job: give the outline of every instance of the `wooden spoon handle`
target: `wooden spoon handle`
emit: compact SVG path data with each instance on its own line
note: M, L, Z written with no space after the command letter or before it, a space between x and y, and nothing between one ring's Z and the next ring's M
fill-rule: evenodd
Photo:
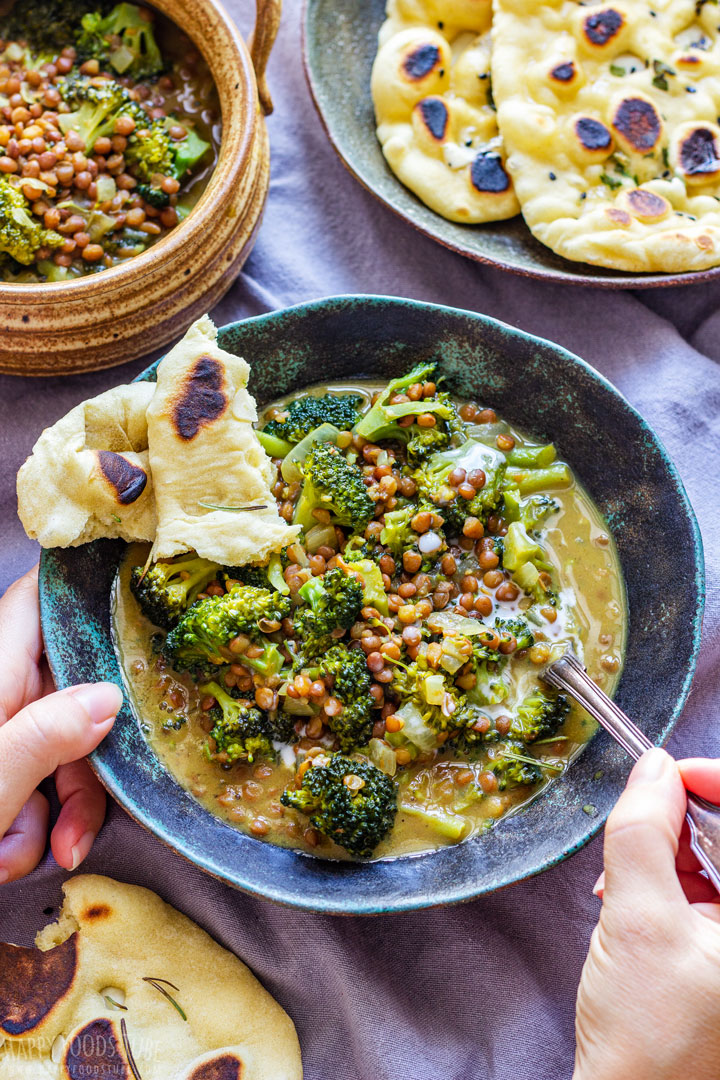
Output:
M256 21L248 45L256 76L259 102L265 116L273 112L273 105L266 79L266 67L279 27L282 9L282 0L256 0Z

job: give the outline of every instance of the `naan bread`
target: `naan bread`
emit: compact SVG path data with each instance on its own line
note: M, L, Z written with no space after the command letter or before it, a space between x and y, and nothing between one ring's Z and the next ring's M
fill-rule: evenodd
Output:
M378 135L386 160L399 179L434 211L451 220L468 224L508 218L518 213L518 204L504 165L504 152L492 99L490 73L491 0L389 0L387 18L379 34L380 47L374 63L371 84Z
M199 927L148 890L91 875L73 877L64 884L65 901L59 921L37 934L38 950L0 944L0 1043L0 1080L40 1080L46 1076L61 1080L111 1076L116 1080L132 1080L126 1041L143 1080L301 1080L302 1070L299 1045L292 1021L240 960L217 944ZM143 979L158 980L184 1011L187 1021L158 989ZM127 1041L123 1037L121 1022L125 1022Z
M146 410L154 392L153 384L141 382L115 388L77 406L50 428L45 429L36 443L31 456L20 469L17 480L18 512L27 534L45 547L77 546L101 537L121 538L130 541L154 540L156 526L155 508L149 467Z
M257 418L255 402L246 389L250 368L245 361L217 346L217 330L207 316L196 322L158 366L156 390L147 412L149 446L158 521L153 557L160 560L191 549L205 558L228 566L262 562L293 540L300 530L298 526L290 526L280 517L270 488L275 476L274 467L262 447L252 425ZM204 507L201 502L216 507L264 506L261 510L235 512Z
M528 225L537 239L567 258L628 271L679 271L705 269L720 263L720 36L717 4L700 0L622 0L618 3L580 3L568 0L496 0L493 28L493 89L510 172Z

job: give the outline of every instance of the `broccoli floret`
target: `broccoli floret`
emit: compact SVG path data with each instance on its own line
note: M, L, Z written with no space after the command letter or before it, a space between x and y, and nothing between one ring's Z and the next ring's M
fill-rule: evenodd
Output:
M76 40L77 49L82 59L96 58L104 65L109 65L119 74L141 79L158 74L164 67L162 55L155 38L152 11L130 3L120 3L115 6L105 18L101 11L89 12L82 17Z
M0 252L4 252L20 263L27 266L35 261L38 250L44 246L53 248L61 246L64 242L64 238L54 231L46 229L39 220L31 215L28 204L22 193L13 186L3 173L0 177Z
M216 755L222 755L224 760L232 762L242 759L252 762L256 757L275 757L273 739L274 735L272 726L266 715L243 699L235 699L215 681L209 681L199 687L201 694L215 697L216 705L207 713L213 724L210 734L216 745Z
M336 644L321 657L318 667L312 670L312 676L333 680L331 694L340 701L343 707L342 712L336 716L329 717L328 724L338 739L341 749L346 752L367 744L372 734L374 700L370 693L371 680L364 653L348 649L344 644Z
M554 606L557 602L557 597L551 586L551 578L552 564L548 561L546 553L538 541L529 534L520 520L511 522L503 542L503 567L512 573L513 581L537 602Z
M5 40L25 41L32 49L49 56L57 56L63 48L74 43L83 18L90 8L104 10L109 5L103 0L25 0L17 0L9 14L0 25L0 31Z
M134 567L131 574L130 586L144 615L157 626L170 629L176 625L206 586L216 577L219 569L218 565L195 556L183 556L178 560L157 562L145 572L142 566Z
M401 558L404 552L415 547L419 536L411 527L411 521L420 508L416 505L411 503L403 507L385 513L383 527L380 537L381 544L389 548L395 558Z
M395 781L369 762L353 760L340 754L333 754L328 757L318 756L295 787L288 787L280 798L283 804L309 816L311 824L319 831L357 857L370 857L379 843L392 829L397 809L397 786Z
M444 392L435 393L433 397L402 401L392 404L392 399L414 384L421 383L434 374L435 365L418 365L412 372L400 379L391 381L369 410L357 423L354 430L356 434L372 441L391 440L412 445L411 456L417 461L424 459L428 453L426 434L429 429L437 433L429 441L435 442L434 449L445 448L456 438L465 438L465 427L448 393ZM432 414L435 419L435 428L422 428L415 422L421 414Z
M74 130L84 142L86 151L91 151L98 138L113 135L116 120L122 116L131 117L141 129L151 126L152 122L140 104L133 100L125 88L113 80L95 81L86 77L74 77L64 81L60 87L61 95L72 111L65 113L60 113L58 123L64 134Z
M448 449L450 442L450 436L449 432L438 427L422 428L413 425L409 430L413 432L406 446L406 459L410 467L414 469L419 467L425 460L433 454Z
M349 463L340 449L332 443L324 443L315 445L302 463L304 483L295 511L294 522L301 525L306 531L317 523L311 512L317 508L328 510L336 524L351 528L353 532L363 533L374 514L375 506L367 491L361 469Z
M354 395L329 393L322 396L307 395L294 399L287 407L285 420L271 420L263 427L263 432L277 437L289 443L298 443L313 430L325 423L331 424L342 431L352 429L358 419L357 405L362 399Z
M279 628L282 620L290 614L291 602L278 592L241 585L222 596L211 596L195 603L167 636L163 653L177 669L203 673L211 665L239 661L239 656L231 654L226 646L241 633L265 648L266 664L275 669L282 660L278 648L264 636ZM257 667L263 660L263 656L251 661L243 654L241 662Z
M472 638L472 654L470 658L471 671L476 677L475 685L467 692L469 702L477 706L483 706L500 703L508 697L509 688L504 676L509 656L489 647L482 634Z
M511 733L525 743L555 735L567 716L570 707L568 699L562 694L553 694L538 687L519 704L511 725Z
M446 395L442 395L444 400L432 399L421 399L417 401L405 401L393 405L389 403L395 395L404 393L410 386L427 381L433 377L436 364L419 364L405 376L392 380L380 394L370 409L356 424L354 430L356 434L374 442L386 439L399 439L406 443L410 437L409 428L401 427L399 421L408 417L415 417L423 413L432 413L446 420L453 419L454 408Z
M543 494L533 495L523 499L521 498L517 489L513 488L505 491L504 498L503 516L507 523L519 520L529 533L533 533L540 529L548 517L560 509L559 504L550 496Z
M466 697L446 674L428 668L426 661L420 657L409 664L396 665L393 672L393 678L390 688L400 700L401 706L409 702L418 709L424 723L437 732L453 732L473 722L477 716Z
M358 618L364 602L362 586L356 578L336 567L319 577L312 578L301 587L297 596L308 605L296 610L293 617L295 634L301 644L295 665L296 671L311 663L335 644L333 631L349 629Z
M503 619L498 616L495 620L495 626L498 632L502 634L503 632L511 635L515 638L517 650L529 648L534 644L534 635L526 619L519 616L518 617L507 619Z
M139 183L134 191L141 196L147 203L157 209L162 209L167 208L170 204L170 195L160 188L153 187L150 183Z
M130 136L125 153L125 157L128 168L132 174L149 184L155 175L175 175L175 161L172 143L168 132L162 122L153 121L138 129ZM159 200L158 190L150 185L150 193L156 204Z
M502 487L507 465L501 453L470 438L460 447L432 455L421 468L416 470L413 474L420 498L432 505L442 514L448 530L460 533L467 517L477 517L483 520L500 506L503 496ZM482 471L485 476L484 484L471 499L462 498L449 482L450 474L457 469L463 469L468 473Z
M489 763L489 768L496 776L498 783L498 789L501 791L518 786L533 786L539 783L543 778L543 772L540 764L535 762L528 754L525 745L521 742L513 740L508 740L495 751L495 756Z
M219 574L219 578L227 588L228 582L251 586L255 588L264 589L270 589L266 568L254 565L245 565L243 566L231 566L223 567ZM234 584L230 584L231 589Z

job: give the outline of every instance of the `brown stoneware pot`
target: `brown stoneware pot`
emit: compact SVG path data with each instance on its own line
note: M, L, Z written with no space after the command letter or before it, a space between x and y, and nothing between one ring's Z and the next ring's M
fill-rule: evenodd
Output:
M207 61L219 94L222 122L222 138L218 161L205 192L187 219L144 253L94 275L60 283L18 284L0 283L0 371L23 375L56 375L104 368L136 358L182 334L194 320L213 306L227 291L253 246L267 193L269 178L269 144L264 116L273 109L265 80L265 67L279 24L281 0L257 0L257 23L248 47L218 0L153 0L153 6L173 20L190 38Z

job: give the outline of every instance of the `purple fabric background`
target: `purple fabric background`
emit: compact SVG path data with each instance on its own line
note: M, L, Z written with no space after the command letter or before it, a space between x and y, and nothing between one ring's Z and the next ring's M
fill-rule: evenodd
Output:
M590 891L602 865L598 841L552 871L491 897L458 908L371 919L344 919L297 913L230 891L169 852L113 804L102 833L84 868L154 888L247 962L297 1022L308 1080L500 1080L568 1078L572 1073L574 993L599 905ZM353 291L399 295L479 310L556 341L582 355L615 383L656 429L678 466L700 522L706 548L708 593L703 645L692 695L670 747L674 753L720 755L717 715L720 702L720 541L717 536L720 501L720 285L619 294L551 286L483 268L446 251L398 220L351 179L329 146L310 102L300 63L300 0L287 0L283 24L269 70L276 110L269 123L273 152L271 193L258 243L240 278L213 314L218 324L320 296ZM24 535L17 519L13 477L40 431L81 400L136 375L146 364L139 361L95 375L46 380L0 377L0 591L35 562L38 550ZM46 919L42 909L58 903L63 875L49 855L29 879L0 889L0 938L27 944ZM229 6L245 30L250 19L249 0L232 0Z

